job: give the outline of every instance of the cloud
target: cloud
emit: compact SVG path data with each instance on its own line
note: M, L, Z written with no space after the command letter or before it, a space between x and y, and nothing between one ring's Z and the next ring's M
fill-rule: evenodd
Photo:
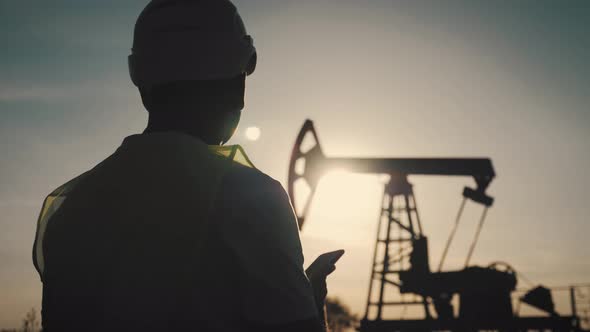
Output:
M4 199L0 199L0 208L4 208L8 207L12 208L16 207L31 208L31 207L36 208L40 208L41 204L42 203L38 200L40 199L18 198L14 198L9 200Z
M9 87L3 87L0 90L0 101L25 101L34 100L49 101L53 100L62 99L68 96L67 91L62 88L55 87L41 86L20 87L14 86Z
M88 80L66 84L59 82L52 84L41 84L33 82L28 84L24 83L20 83L4 84L0 81L0 102L11 102L34 101L50 102L80 100L85 100L97 97L112 101L128 100L132 97L135 97L135 92L129 80L124 77L118 75L117 77L110 77L98 80Z

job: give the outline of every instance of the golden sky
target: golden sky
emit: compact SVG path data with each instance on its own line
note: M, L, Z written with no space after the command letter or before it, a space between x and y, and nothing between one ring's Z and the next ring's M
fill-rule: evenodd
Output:
M298 1L242 0L236 2L260 55L256 73L247 79L247 103L240 128L260 127L260 139L248 142L242 128L232 141L243 145L257 167L286 184L288 157L297 132L306 118L314 119L326 154L334 156L419 157L491 157L498 175L488 190L496 199L471 262L484 265L497 260L507 261L535 283L559 285L590 280L587 189L590 185L590 130L589 33L590 6L585 1L569 1L566 7L555 1L488 2L484 1ZM30 258L36 219L43 197L55 187L93 166L113 151L125 136L142 131L147 116L127 75L126 58L130 49L134 20L146 1L114 1L86 2L63 1L42 4L25 1L0 1L0 41L4 47L0 55L0 208L0 327L17 326L28 307L40 307L40 284ZM307 263L321 252L342 248L347 250L330 281L329 290L359 313L363 312L382 187L377 177L336 175L328 176L321 183L302 237ZM462 187L473 184L469 178L412 177L423 225L430 239L431 265L436 266L459 204ZM448 268L461 268L481 207L470 204L448 259Z

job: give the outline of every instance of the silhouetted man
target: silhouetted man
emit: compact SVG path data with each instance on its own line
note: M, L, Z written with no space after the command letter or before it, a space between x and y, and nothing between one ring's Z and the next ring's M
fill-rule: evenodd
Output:
M40 216L34 250L34 261L43 281L43 328L50 331L324 331L325 278L334 267L317 268L307 277L303 269L303 258L296 221L287 196L280 184L255 168L238 146L222 146L235 131L244 105L245 78L256 68L256 51L234 6L226 0L154 0L147 5L136 23L132 53L129 57L130 74L149 113L149 123L144 133L127 137L114 153L95 167L58 188L46 199Z

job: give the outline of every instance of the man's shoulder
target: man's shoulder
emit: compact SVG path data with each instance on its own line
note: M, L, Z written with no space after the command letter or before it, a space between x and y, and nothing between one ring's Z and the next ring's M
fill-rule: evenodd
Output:
M247 193L251 194L262 193L269 190L282 190L282 187L280 183L265 173L255 168L242 165L238 163L233 163L228 169L223 178L223 186L224 192L243 193Z
M225 175L215 201L216 211L218 216L226 226L235 227L237 223L242 227L252 227L252 231L257 229L257 231L266 230L275 234L277 239L296 239L292 236L298 233L297 223L289 197L280 183L266 174L258 170L239 165L233 165ZM292 244L294 248L300 250L297 236L295 243ZM294 242L285 240L285 242Z
M293 211L289 197L281 183L265 173L257 169L234 163L228 169L222 178L217 197L217 201L222 207L230 204L241 209L246 209L252 211L265 211L265 214L281 214L290 219L293 217Z

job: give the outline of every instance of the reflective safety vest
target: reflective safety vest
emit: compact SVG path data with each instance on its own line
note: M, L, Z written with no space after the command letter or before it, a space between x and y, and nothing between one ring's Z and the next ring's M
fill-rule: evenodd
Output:
M256 169L239 146L212 147L189 135L171 132L160 132L127 137L117 151L92 169L54 190L45 201L39 218L33 255L35 265L43 281L42 326L48 331L127 331L170 331L195 329L217 332L250 331L251 322L266 326L310 319L318 316L313 294L304 270L304 259L296 220L288 196L279 182Z
M110 157L92 169L78 176L55 189L47 196L43 202L40 214L38 218L35 238L33 246L33 263L43 281L45 269L44 240L46 230L49 222L75 189L77 185L81 183L90 175L100 171L101 167L108 165L112 158L116 158L121 149L125 149L125 144L133 144L133 140L141 138L145 139L145 135L134 135L126 138L123 145ZM206 174L205 181L200 181L205 187L203 191L209 198L214 198L220 181L230 163L237 163L250 168L255 168L241 146L237 145L223 146L207 146L203 143L199 142L194 145L202 148L185 152L194 155L194 157L203 159L202 169L196 169L192 172ZM213 203L211 200L203 213L204 214L208 213ZM154 136L171 135L168 133L148 134ZM141 165L136 165L136 167L141 167Z

